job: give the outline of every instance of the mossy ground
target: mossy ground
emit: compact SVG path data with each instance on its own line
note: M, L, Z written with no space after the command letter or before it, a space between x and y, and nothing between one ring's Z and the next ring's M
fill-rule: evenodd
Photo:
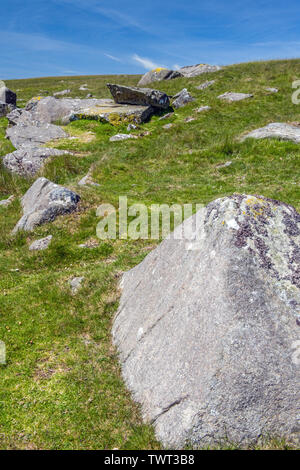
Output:
M300 145L274 140L238 142L237 136L271 122L298 122L300 107L292 103L292 81L299 79L300 60L233 65L219 72L189 79L178 79L152 84L172 96L186 86L197 101L177 111L169 120L159 121L157 115L133 134L150 130L150 135L123 142L109 142L109 137L118 132L126 132L126 125L115 127L95 121L76 121L67 126L66 130L78 139L60 141L55 147L71 150L75 155L65 155L51 159L41 173L51 180L76 190L82 196L78 212L41 227L33 232L12 237L10 233L21 214L19 198L33 182L12 175L0 167L0 200L14 193L17 197L9 208L0 208L0 338L7 344L7 366L0 366L0 448L37 449L160 449L152 428L142 423L138 407L132 401L122 381L116 353L111 343L110 330L113 316L117 308L119 295L117 285L121 273L139 263L158 242L153 240L136 241L122 240L103 242L96 238L96 208L102 203L118 204L119 195L126 195L129 203L141 202L149 206L153 203L206 203L216 198L238 192L262 195L288 202L300 210ZM72 97L85 97L88 92L99 98L109 97L106 82L136 85L140 76L117 76L50 78L7 81L9 87L18 91L19 105L23 105L32 97L70 88ZM227 91L254 93L254 98L239 103L229 104L218 100L217 96ZM41 252L29 252L28 245L32 240L53 234L53 241L48 250ZM4 137L7 121L3 117L0 121L0 156L14 149ZM76 296L72 296L68 282L74 276L85 276L83 287ZM77 183L92 167L93 180L101 186L78 187ZM216 78L215 85L202 91L196 89L197 84ZM286 448L286 443L280 441L269 441L263 448ZM99 243L95 248L81 249L77 245L89 241ZM203 105L211 105L211 111L197 114L194 109ZM269 94L264 87L278 87L279 94ZM162 129L167 122L175 123L171 130ZM187 123L183 120L192 114L197 120ZM78 91L85 82L89 91ZM233 162L229 167L219 166L229 161Z

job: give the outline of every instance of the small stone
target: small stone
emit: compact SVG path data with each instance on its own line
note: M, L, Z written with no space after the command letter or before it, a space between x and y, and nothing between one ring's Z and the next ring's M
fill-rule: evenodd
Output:
M190 116L188 118L187 116L184 120L184 122L188 123L189 122L195 121L196 119L194 117Z
M137 137L131 134L117 134L109 138L110 142L121 141L130 139L134 139L137 138Z
M209 106L203 106L201 107L200 107L194 110L197 112L198 113L199 113L210 110L212 108Z
M174 126L173 125L172 123L167 123L169 124L165 124L163 127L163 128L168 130L169 129Z
M13 201L16 198L14 197L16 196L12 195L8 198L0 201L0 206L5 207L9 206Z
M82 277L76 277L69 281L71 289L73 295L77 293L82 286L81 285L83 281L86 278Z
M129 125L128 123L127 130L128 132L132 130L138 129L138 126L134 124L130 123Z
M228 162L223 163L225 164L221 164L217 165L217 168L224 168L230 166L232 163L232 161L228 161Z
M271 93L278 93L279 90L276 88L268 87L264 88Z
M38 251L47 249L50 244L53 237L51 236L53 235L50 235L46 237L35 241L29 246L29 250L32 251Z
M199 90L203 90L213 85L216 81L217 80L210 80L212 81L207 81L203 83L198 86L194 87Z
M222 100L224 100L230 102L235 102L247 99L253 97L253 94L238 93L232 92L227 92L217 97Z
M158 119L160 120L158 121L168 119L172 117L175 113L173 112L169 112L171 113L168 113Z
M69 89L65 89L67 90L64 90L54 93L53 96L62 96L70 93L72 91Z

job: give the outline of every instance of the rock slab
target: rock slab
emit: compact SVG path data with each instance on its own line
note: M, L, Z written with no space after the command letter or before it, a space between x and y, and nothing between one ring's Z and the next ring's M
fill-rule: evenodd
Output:
M113 323L113 340L118 349L124 378L135 400L141 404L144 421L154 424L157 437L168 447L182 447L187 442L194 446L212 446L229 441L244 447L256 442L262 437L282 437L299 445L300 429L299 422L300 410L299 397L300 369L295 350L300 338L300 215L289 205L259 196L235 195L214 201L200 210L180 226L138 265L123 276L121 283L122 294L119 309Z
M182 107L189 103L194 101L195 100L185 87L184 89L183 89L173 97L174 101L172 102L172 106L177 109Z
M12 232L15 233L19 230L32 231L36 226L53 221L59 216L65 214L70 213L76 210L80 197L78 194L66 188L56 184L43 177L39 177L25 194L22 199L21 202L23 210L23 215Z
M252 94L239 93L233 92L227 92L217 97L222 100L224 100L230 102L236 102L244 100L250 98L254 97L253 96Z
M119 104L128 104L135 105L152 106L158 108L167 109L170 105L169 98L167 94L160 91L148 88L131 87L115 84L107 84L115 102Z
M300 128L289 124L283 123L271 123L266 126L255 130L247 134L241 139L244 140L247 138L263 139L270 138L275 138L286 141L292 141L296 143L300 143Z
M27 177L33 177L43 166L46 160L50 157L63 155L69 152L52 148L36 147L28 147L24 146L19 149L9 154L5 155L2 161L4 166L10 171L19 175Z

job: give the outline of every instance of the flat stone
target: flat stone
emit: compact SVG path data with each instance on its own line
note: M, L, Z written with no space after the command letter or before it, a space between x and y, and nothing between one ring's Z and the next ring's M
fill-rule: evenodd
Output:
M182 107L195 100L192 96L187 90L185 87L184 89L183 89L173 97L174 101L172 102L172 106L177 109Z
M12 110L6 116L10 124L15 125L31 125L35 122L34 121L32 114L28 111L22 108L16 108Z
M44 144L50 141L56 140L68 137L68 135L61 127L45 122L35 122L31 125L16 125L12 127L7 128L6 133L6 137L9 138L15 148L19 149L19 148L24 146L33 147L39 147Z
M101 121L108 122L114 125L117 125L121 123L132 122L139 124L144 122L148 120L150 116L155 112L154 108L150 106L126 105L122 105L114 103L113 100L107 100L107 103L103 103L100 105L94 106L90 108L83 109L79 112L73 114L70 118L71 120L86 119L98 120Z
M210 80L212 81L207 81L203 83L198 86L194 87L199 90L203 90L213 85L216 81L217 80Z
M82 286L82 282L83 282L85 278L83 277L76 277L69 281L72 293L74 295L79 291Z
M2 102L6 104L10 104L11 105L16 106L17 96L14 92L5 86L0 88L0 102Z
M63 96L72 92L71 91L70 89L66 89L61 91L60 91L53 94L53 96Z
M9 206L13 201L15 198L14 194L13 196L12 194L9 198L2 200L0 200L0 206L5 207Z
M212 202L183 223L139 264L123 276L120 286L122 293L119 309L114 319L112 331L114 343L118 350L124 379L136 402L140 403L144 421L154 425L157 437L167 448L183 448L187 443L193 447L218 446L230 442L242 447L253 445L263 438L281 438L300 446L299 411L299 328L298 319L300 300L299 254L300 250L300 214L292 207L284 203L257 196L235 194Z
M23 215L12 232L15 233L19 230L31 231L37 226L54 221L58 216L70 213L76 210L80 197L78 194L62 186L55 184L44 177L40 177L35 181L22 198L21 203L23 210Z
M158 90L147 88L132 87L115 84L107 84L115 102L119 104L126 104L137 105L150 106L165 109L169 107L170 103L168 95Z
M248 138L262 139L271 138L275 138L286 141L292 141L296 143L300 143L300 128L295 126L284 123L271 123L266 126L255 130L249 133L242 137L242 141Z
M19 175L27 177L33 177L43 166L46 160L50 157L63 155L68 153L67 151L49 148L26 147L21 147L17 150L5 156L2 161L4 166L10 171Z
M173 124L172 123L168 123L168 124L163 125L163 129L166 129L167 130L173 127Z
M171 113L168 113L163 116L159 118L159 120L163 120L171 118L174 114L174 112L169 112Z
M144 86L157 81L168 80L184 76L179 72L164 68L157 68L152 70L151 70L145 74L143 76L138 83L138 86Z
M198 113L199 113L210 110L212 108L209 106L202 106L194 110L197 112Z
M264 88L271 93L278 93L279 90L276 88L268 87Z
M47 249L49 246L53 237L51 236L53 235L50 235L46 237L35 241L29 246L29 250L32 251L39 251Z
M188 123L196 120L196 118L192 116L189 116L185 118L184 121L184 122Z
M137 138L137 137L131 134L117 134L109 138L110 142L121 141L130 139L134 139Z
M253 96L252 94L239 93L231 92L227 92L217 97L222 100L224 100L230 102L235 102L243 100L250 98L254 97Z
M184 77L189 78L201 75L204 73L208 73L220 71L222 67L216 65L200 64L196 64L198 65L185 66L179 69L178 72L182 74Z

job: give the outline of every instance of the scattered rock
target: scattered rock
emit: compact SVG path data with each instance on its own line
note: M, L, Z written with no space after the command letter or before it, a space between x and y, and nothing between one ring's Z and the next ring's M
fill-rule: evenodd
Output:
M77 246L80 248L97 248L99 246L99 242L95 240L91 239L93 240L88 240L88 241Z
M6 137L9 138L15 148L19 149L19 148L24 146L31 147L39 147L44 144L50 141L68 137L68 134L58 126L44 122L35 122L31 125L16 125L12 127L7 128L6 133Z
M71 91L70 89L66 89L55 93L53 93L54 98L56 96L63 96L72 92Z
M173 124L171 123L169 123L162 126L162 127L167 130L171 128L172 126L173 128Z
M32 177L41 169L45 162L49 157L62 155L68 153L67 151L50 148L42 148L30 147L24 146L13 152L4 156L2 161L5 167L10 171L19 175L28 177Z
M202 106L194 110L197 112L198 113L199 113L210 110L212 108L209 106Z
M32 251L38 251L47 249L49 246L53 237L51 236L53 235L50 235L46 237L35 241L29 246L29 250Z
M113 84L107 84L108 87L116 103L121 104L127 104L149 106L166 109L170 106L169 98L167 94L160 91L147 88L130 87L121 85Z
M78 194L66 188L56 184L43 177L39 177L33 184L25 194L22 199L21 202L23 210L23 215L12 232L15 233L19 230L31 231L37 226L55 220L58 216L72 212L76 210L80 197Z
M231 92L227 92L217 97L220 99L225 100L229 102L235 102L250 98L254 97L253 96L252 94L239 93Z
M184 121L184 122L188 123L189 122L195 121L197 119L191 116L189 116L185 118Z
M83 186L88 185L98 186L99 187L100 185L92 180L91 171L91 169L87 174L87 175L82 178L78 183L79 186Z
M17 97L16 93L15 93L5 86L0 88L0 102L11 105L16 106Z
M198 86L194 87L199 90L203 90L213 85L216 81L217 80L210 80L212 81L207 81L203 83Z
M271 93L278 93L279 90L276 88L268 87L264 88Z
M82 286L83 285L81 285L85 278L83 277L76 277L69 281L71 289L73 295L77 293Z
M0 206L5 207L9 206L13 201L15 198L14 194L13 196L12 194L9 198L2 200L0 200Z
M91 98L94 96L90 93L89 92L86 96L86 98Z
M134 124L130 123L129 125L128 123L127 130L128 131L134 130L138 129L138 126Z
M159 120L163 120L171 118L174 114L174 112L169 112L171 113L168 113L163 116L159 118Z
M186 66L179 69L178 72L182 74L184 77L189 78L201 75L201 74L206 73L215 72L221 70L222 67L218 66L214 66L206 64L198 64L196 65Z
M228 161L223 164L221 164L217 165L217 168L224 168L230 166L232 163L232 161Z
M144 86L156 81L168 80L184 76L179 72L175 71L164 68L158 68L150 71L143 75L143 76L138 83L138 86Z
M298 127L284 123L271 123L266 126L262 128L257 129L249 133L242 137L242 141L248 138L262 139L271 138L277 138L281 140L288 141L292 141L296 143L300 143L300 131L299 127Z
M182 224L138 265L124 275L121 282L122 294L120 306L113 323L113 340L119 351L123 376L136 401L141 403L144 421L154 424L158 439L169 448L181 448L187 443L193 446L216 446L225 441L242 446L253 444L261 437L278 437L299 444L299 403L296 397L299 390L299 366L293 358L295 345L299 340L299 328L297 321L300 302L299 256L300 248L300 215L289 205L262 197L235 194L212 202Z
M81 91L87 91L88 89L88 88L87 84L84 84L80 86L79 89Z
M183 89L173 97L174 100L171 105L177 109L182 107L191 102L195 100L187 90L185 87L184 89Z
M129 139L135 139L138 137L131 134L117 134L113 136L108 139L112 142L119 141L121 141Z

